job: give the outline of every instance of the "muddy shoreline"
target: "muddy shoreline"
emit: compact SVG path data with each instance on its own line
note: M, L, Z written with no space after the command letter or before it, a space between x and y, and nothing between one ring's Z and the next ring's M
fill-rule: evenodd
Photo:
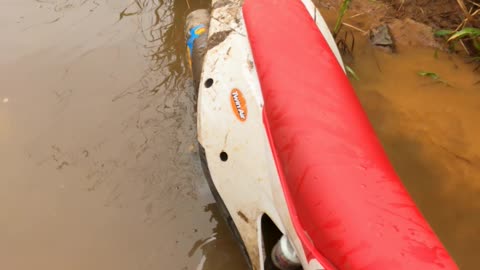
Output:
M442 0L433 2L431 1L408 1L386 0L380 1L356 0L351 2L347 17L343 26L343 31L352 31L366 35L367 33L381 25L388 25L395 43L400 46L415 47L428 47L446 51L460 53L464 58L467 54L459 45L456 49L448 44L444 38L435 37L434 33L439 30L446 29L453 30L458 28L467 15L462 10L456 0ZM314 2L320 9L332 11L336 11L341 4L340 0L317 1ZM480 20L474 18L468 22L467 26L480 27ZM476 10L479 4L474 2L474 4L468 3L465 5L472 10ZM464 59L468 62L472 62L470 58Z

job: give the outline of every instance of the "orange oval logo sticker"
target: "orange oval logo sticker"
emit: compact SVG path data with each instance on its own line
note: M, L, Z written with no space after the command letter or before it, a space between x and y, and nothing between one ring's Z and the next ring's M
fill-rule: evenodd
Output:
M239 120L243 122L246 121L248 112L247 110L246 101L241 91L235 88L231 90L230 98L232 109Z

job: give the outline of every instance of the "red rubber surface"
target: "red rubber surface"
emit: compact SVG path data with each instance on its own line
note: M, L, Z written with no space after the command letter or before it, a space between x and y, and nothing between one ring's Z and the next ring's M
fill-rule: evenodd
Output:
M308 259L316 258L329 269L380 270L392 269L401 270L458 269L449 255L418 210L392 168L372 129L352 88L325 40L300 0L246 0L242 9L265 102L264 121L269 135L292 218L298 234L304 245Z

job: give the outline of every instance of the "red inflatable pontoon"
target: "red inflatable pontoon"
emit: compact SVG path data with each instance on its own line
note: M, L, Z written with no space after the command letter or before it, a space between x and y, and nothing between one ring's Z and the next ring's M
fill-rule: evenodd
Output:
M315 258L329 269L374 270L424 270L443 269L452 270L458 268L419 211L392 168L348 80L323 36L300 0L246 0L243 7L244 18L264 98L264 122L267 129L293 222L309 259Z

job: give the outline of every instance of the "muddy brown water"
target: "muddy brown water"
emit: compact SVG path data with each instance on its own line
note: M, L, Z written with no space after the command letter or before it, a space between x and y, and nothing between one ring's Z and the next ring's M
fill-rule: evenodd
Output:
M188 9L186 1L159 1L47 0L42 1L9 0L0 2L0 10L4 11L0 21L0 261L0 269L198 269L245 269L237 248L219 217L203 177L196 150L193 90L184 62L183 20ZM191 8L209 5L198 0Z
M203 177L196 151L194 102L192 85L184 60L183 22L188 10L209 5L205 1L110 0L3 0L0 5L0 70L0 268L5 269L127 269L246 269L243 259L218 213ZM355 68L361 80L353 83L369 116L396 169L424 213L462 269L476 269L480 221L480 127L477 123L480 116L480 91L475 74L459 59L440 53L437 60L429 49L406 49L397 55L380 54L365 44L357 46ZM448 85L419 77L416 71L436 71Z

